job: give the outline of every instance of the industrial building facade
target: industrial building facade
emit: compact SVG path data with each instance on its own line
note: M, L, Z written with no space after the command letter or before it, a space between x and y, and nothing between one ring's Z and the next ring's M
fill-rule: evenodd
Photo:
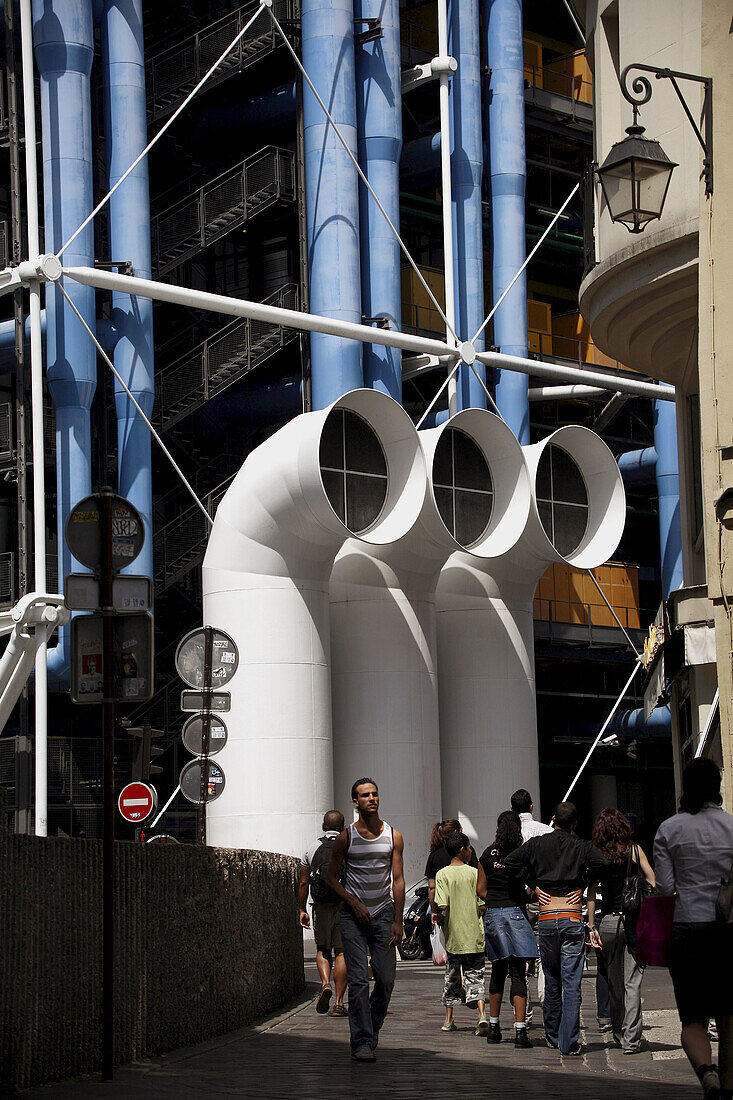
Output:
M442 227L437 4L274 0L273 12L420 270L412 268L344 152L266 10L260 12L203 88L65 255L65 262L408 332L427 339L445 337L445 244ZM587 220L588 168L593 156L593 84L577 28L563 3L458 0L447 8L450 95L455 331L469 341L573 188L582 185L475 347L608 372L626 369L594 344L577 305L580 282L595 260ZM245 318L237 319L71 283L66 288L212 515L249 454L301 412L323 409L352 389L373 388L396 399L414 423L441 424L449 413L440 360ZM534 607L540 793L544 812L559 798L629 674L658 605L681 581L679 526L673 523L675 462L650 474L638 455L666 438L675 457L673 406L587 387L561 389L506 369L484 379L520 445L534 444L571 425L593 429L619 461L627 488L626 526L613 560L594 571L612 611L585 570L557 562L539 579ZM46 251L60 249L258 9L194 0L174 5L61 0L34 6ZM180 743L180 682L173 669L176 644L202 617L201 571L209 527L55 288L45 297L49 590L74 567L62 538L68 508L91 489L108 483L133 501L146 521L147 543L138 567L155 581L156 691L151 703L128 708L128 719L164 730L160 798L172 791L187 756ZM644 723L640 678L625 697L621 715L577 792L587 828L592 813L612 803L635 817L642 843L674 805L668 710ZM68 634L49 655L49 835L99 835L101 813L98 716L68 698ZM6 606L28 588L28 358L8 298L0 337L4 390L0 429ZM32 827L32 707L23 699L0 739L0 770L16 830ZM18 46L7 25L3 211L8 263L23 258L22 212L12 198L19 190ZM487 398L477 374L464 366L457 379L458 409L486 408ZM165 831L188 841L195 836L195 811L179 797L165 818ZM129 777L132 743L120 729L117 758L118 780ZM334 792L345 810L348 791ZM399 824L399 807L384 809Z

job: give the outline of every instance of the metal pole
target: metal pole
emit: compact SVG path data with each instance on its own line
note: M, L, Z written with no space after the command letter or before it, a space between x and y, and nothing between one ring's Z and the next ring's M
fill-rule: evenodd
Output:
M114 629L112 547L112 491L105 486L100 493L103 546L100 582L101 610L103 626L103 766L104 810L103 849L103 949L102 972L102 1081L111 1081L113 1077L114 1053L114 813L115 809L114 788L114 739L115 717L114 684Z
M442 212L446 322L446 341L451 345L455 328L455 309L451 169L450 146L450 77L448 69L448 45L447 0L438 0L437 6L438 20L438 55L442 62L439 80L439 116L440 120ZM448 408L451 416L458 411L457 377L455 373L448 383Z
M149 280L116 274L110 271L85 267L64 268L64 274L84 284L180 305L186 307L206 310L234 317L248 317L254 320L310 331L315 331L351 339L397 347L422 355L434 354L456 363L460 350L441 341L426 339L401 332L380 329L326 317ZM612 393L623 392L663 401L675 401L675 390L671 387L636 380L630 372L602 372L568 367L496 352L481 352L476 355L477 360L488 365L549 379L593 385Z
M29 298L30 332L33 488L35 590L41 593L47 590L46 567L46 534L43 417L43 369L40 290L39 280L35 279L30 282ZM40 254L38 209L35 106L31 0L20 0L25 147L28 259L33 262ZM47 645L45 641L38 647L35 668L35 832L37 836L47 836Z
M621 703L624 696L643 661L643 656L638 656L631 673L620 693L617 700L609 713L598 734L581 765L570 786L566 792L562 801L567 801L608 726Z
M200 790L198 814L198 840L201 845L206 845L206 802L208 786L208 773L210 737L213 651L213 627L204 626L204 660L203 693L202 734L202 753L200 779Z

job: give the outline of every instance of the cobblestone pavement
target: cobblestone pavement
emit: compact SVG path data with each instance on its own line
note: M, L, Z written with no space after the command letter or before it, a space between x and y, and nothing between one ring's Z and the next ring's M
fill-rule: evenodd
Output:
M403 1098L431 1095L438 1100L450 1097L544 1098L559 1097L574 1100L699 1100L701 1093L678 1045L679 1030L667 972L647 970L644 987L646 1050L637 1056L624 1056L596 1026L593 975L583 978L583 1057L563 1058L545 1046L539 1007L529 1033L535 1045L532 1050L514 1050L511 1011L504 1005L502 1021L506 1042L491 1046L473 1034L474 1014L465 1009L457 1009L458 1032L446 1034L440 1031L442 974L429 962L399 963L396 988L381 1038L376 1065L353 1064L348 1049L348 1021L315 1014L316 973L312 963L307 968L309 983L306 996L278 1016L197 1046L117 1070L114 1083L103 1085L94 1077L33 1090L22 1094L35 1100L177 1100L249 1097L273 1100L294 1096L297 1100Z

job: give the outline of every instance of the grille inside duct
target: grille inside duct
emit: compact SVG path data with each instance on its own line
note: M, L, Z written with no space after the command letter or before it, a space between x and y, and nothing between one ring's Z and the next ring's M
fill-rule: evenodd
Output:
M365 534L376 523L384 507L388 488L388 469L385 455L377 435L362 417L348 409L335 409L328 415L321 435L319 457L321 476L328 500L341 522L355 535Z
M546 534L556 551L564 557L571 555L580 545L586 533L589 513L587 489L581 470L567 451L555 444L549 444L542 453L536 473L536 495L539 517Z
M447 428L442 434L436 448L433 461L433 482L436 504L443 523L457 542L467 549L475 545L483 535L490 523L494 501L494 489L490 470L484 454L471 436L457 428Z

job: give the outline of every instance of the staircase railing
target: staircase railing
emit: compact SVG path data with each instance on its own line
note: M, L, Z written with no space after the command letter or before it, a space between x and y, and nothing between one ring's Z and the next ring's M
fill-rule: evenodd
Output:
M245 221L279 201L295 201L295 157L292 151L268 145L155 217L151 226L154 268L159 276L169 271L199 251L241 226Z
M149 122L168 114L186 94L193 88L252 16L258 5L257 0L251 2L228 14L185 40L150 58L146 65L146 79ZM245 35L207 81L207 88L214 86L278 48L281 41L267 11L263 10ZM273 0L273 12L281 22L299 18L299 0Z
M203 558L209 534L209 525L199 508L195 504L154 533L154 555L155 591L157 596L197 565ZM218 505L236 474L232 474L203 498L203 502L209 515L213 517Z
M287 343L297 338L297 330L246 318L236 318L192 351L162 370L156 378L158 421L163 430L167 430L272 356ZM266 299L265 303L291 309L298 309L298 286L291 283L280 288Z

